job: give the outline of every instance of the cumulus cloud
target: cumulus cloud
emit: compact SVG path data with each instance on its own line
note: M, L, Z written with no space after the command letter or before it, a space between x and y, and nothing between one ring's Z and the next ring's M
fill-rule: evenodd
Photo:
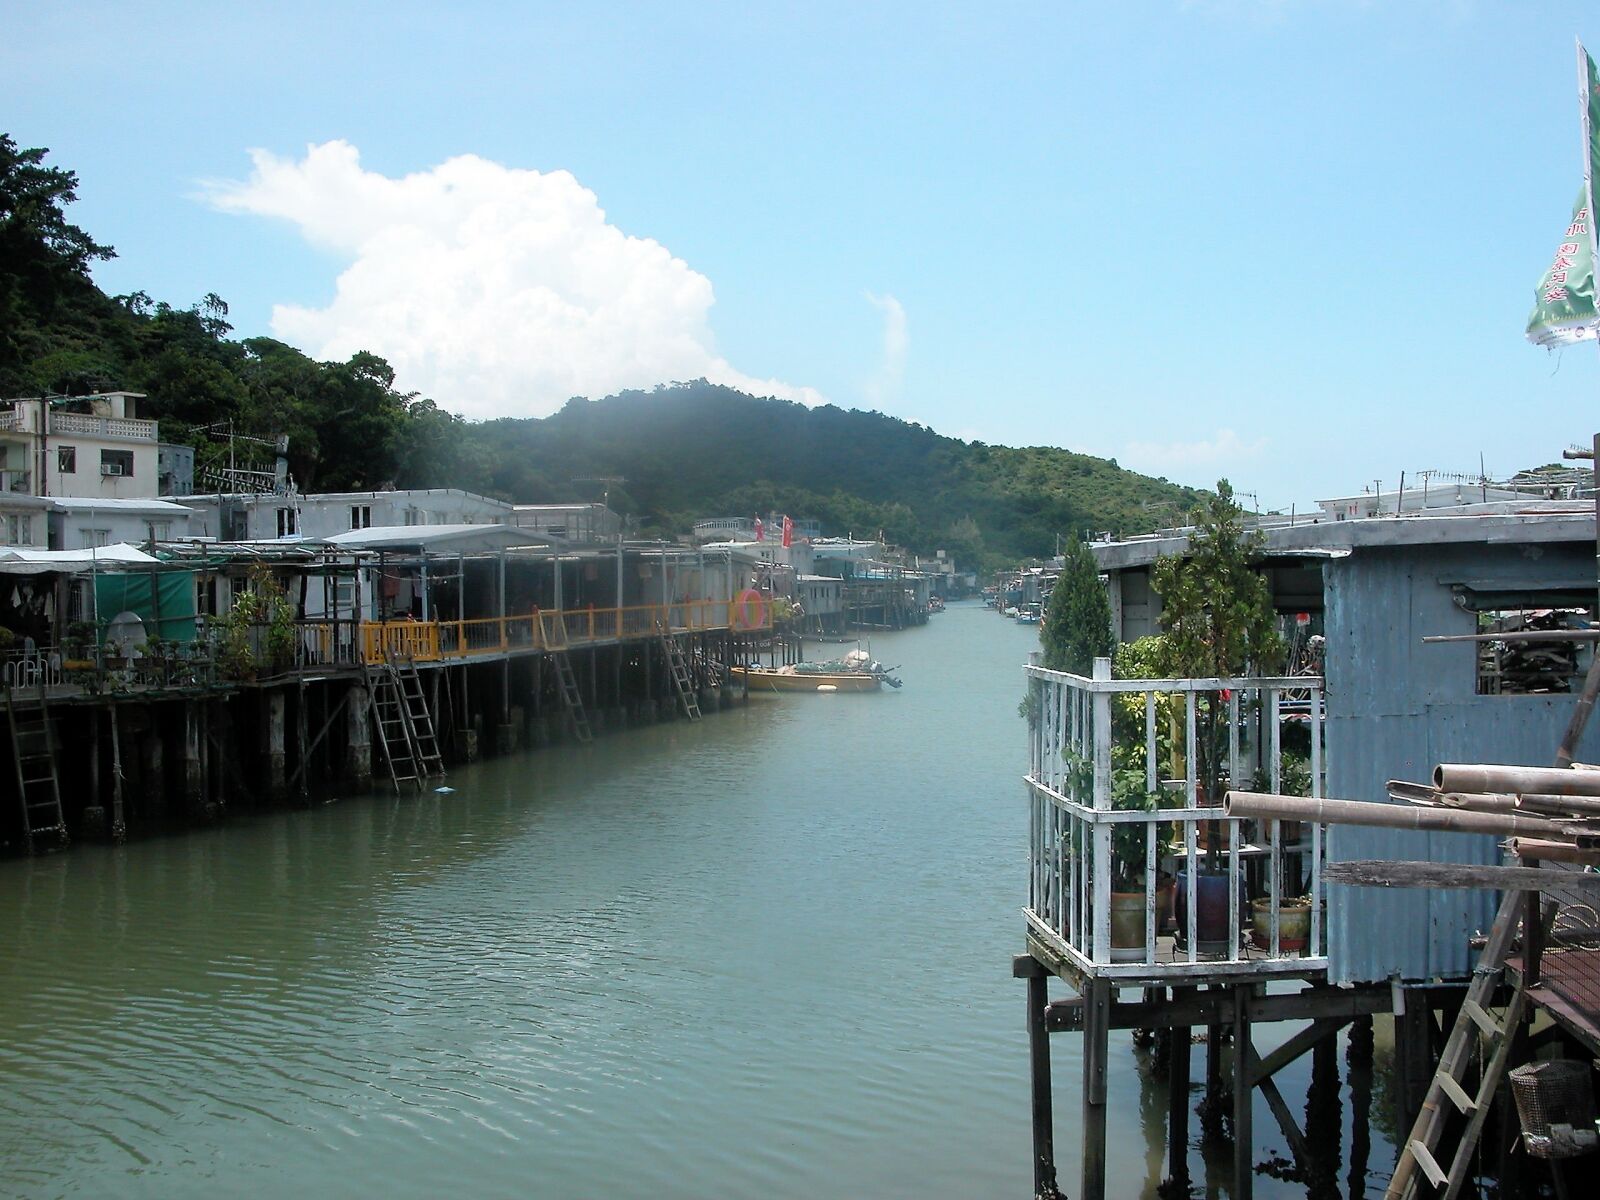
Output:
M884 410L898 398L901 390L909 344L908 322L902 303L891 294L878 295L867 291L865 298L882 313L884 325L881 358L876 371L865 387L866 396L876 409Z
M569 398L702 377L754 393L814 403L824 399L812 389L742 374L716 352L708 316L715 299L711 282L653 239L630 236L608 222L596 196L568 172L513 169L473 155L454 157L428 170L395 179L363 168L356 148L343 140L310 146L298 161L255 150L248 180L207 183L203 194L218 210L289 220L309 242L346 260L332 302L322 309L288 304L273 308L274 335L320 358L342 359L361 349L381 355L396 368L398 386L431 396L444 407L474 418L549 414Z
M1133 441L1128 443L1124 459L1145 471L1162 471L1204 467L1225 467L1258 457L1267 447L1268 439L1264 436L1248 441L1241 438L1231 427L1217 430L1213 437L1190 441L1159 442Z

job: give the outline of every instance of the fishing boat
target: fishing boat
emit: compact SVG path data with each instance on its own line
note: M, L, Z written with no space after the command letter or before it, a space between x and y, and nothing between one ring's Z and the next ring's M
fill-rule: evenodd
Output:
M902 682L891 673L893 669L873 660L865 650L854 650L839 659L822 662L805 662L770 668L755 666L731 668L732 677L752 691L799 692L865 692L879 690L883 683L898 689Z

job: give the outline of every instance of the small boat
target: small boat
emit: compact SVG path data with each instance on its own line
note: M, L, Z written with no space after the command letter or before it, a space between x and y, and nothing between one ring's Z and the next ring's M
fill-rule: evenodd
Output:
M758 666L730 668L734 679L745 683L748 689L760 691L825 691L854 692L877 691L884 682L895 688L901 687L901 681L890 673L892 669L872 659L866 651L857 649L848 653L840 659L821 662L804 662L773 668L763 668Z
M866 692L879 690L882 681L881 677L857 672L825 673L797 673L783 669L733 667L730 672L735 682L742 682L750 691L793 692Z

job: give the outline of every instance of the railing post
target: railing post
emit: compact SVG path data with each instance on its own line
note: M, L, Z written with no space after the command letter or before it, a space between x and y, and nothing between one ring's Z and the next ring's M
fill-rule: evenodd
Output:
M1108 823L1096 821L1092 832L1093 893L1091 904L1094 917L1093 942L1093 961L1107 964L1110 960L1110 908L1111 828ZM1097 688L1092 692L1093 806L1097 813L1111 810L1111 763L1110 694ZM1094 682L1109 681L1111 677L1111 659L1095 658L1093 666Z

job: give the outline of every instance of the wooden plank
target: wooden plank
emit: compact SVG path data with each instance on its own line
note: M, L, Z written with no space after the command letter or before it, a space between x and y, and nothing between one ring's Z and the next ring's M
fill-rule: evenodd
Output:
M1295 992L1254 997L1247 1003L1251 1021L1260 1022L1349 1018L1391 1012L1392 990L1386 981L1383 985L1358 988L1314 987ZM1165 1028L1183 1025L1231 1025L1232 1007L1221 1002L1221 991L1199 992L1185 986L1182 995L1166 1002L1133 1002L1112 1004L1109 1016L1109 1029ZM1050 1032L1077 1032L1084 1027L1083 1000L1074 996L1049 1003L1045 1014Z
M1447 1175L1439 1166L1426 1146L1419 1140L1414 1139L1408 1143L1407 1151L1435 1188L1441 1186L1447 1181Z
M1504 1037L1505 1029L1491 1017L1485 1009L1473 999L1469 998L1463 1001L1463 1013L1469 1017L1487 1036L1497 1039Z
M1600 874L1560 871L1542 868L1409 861L1352 860L1326 862L1323 867L1323 879L1348 886L1540 891L1569 886L1600 891Z
M1279 1071L1300 1057L1325 1038L1333 1036L1352 1018L1348 1017L1318 1019L1310 1026L1294 1035L1280 1046L1266 1055L1256 1059L1251 1081L1253 1085L1259 1085L1268 1080Z
M1451 1100L1462 1113L1469 1114L1475 1111L1478 1106L1476 1100L1469 1096L1456 1080L1448 1075L1438 1075L1437 1081L1440 1088Z

